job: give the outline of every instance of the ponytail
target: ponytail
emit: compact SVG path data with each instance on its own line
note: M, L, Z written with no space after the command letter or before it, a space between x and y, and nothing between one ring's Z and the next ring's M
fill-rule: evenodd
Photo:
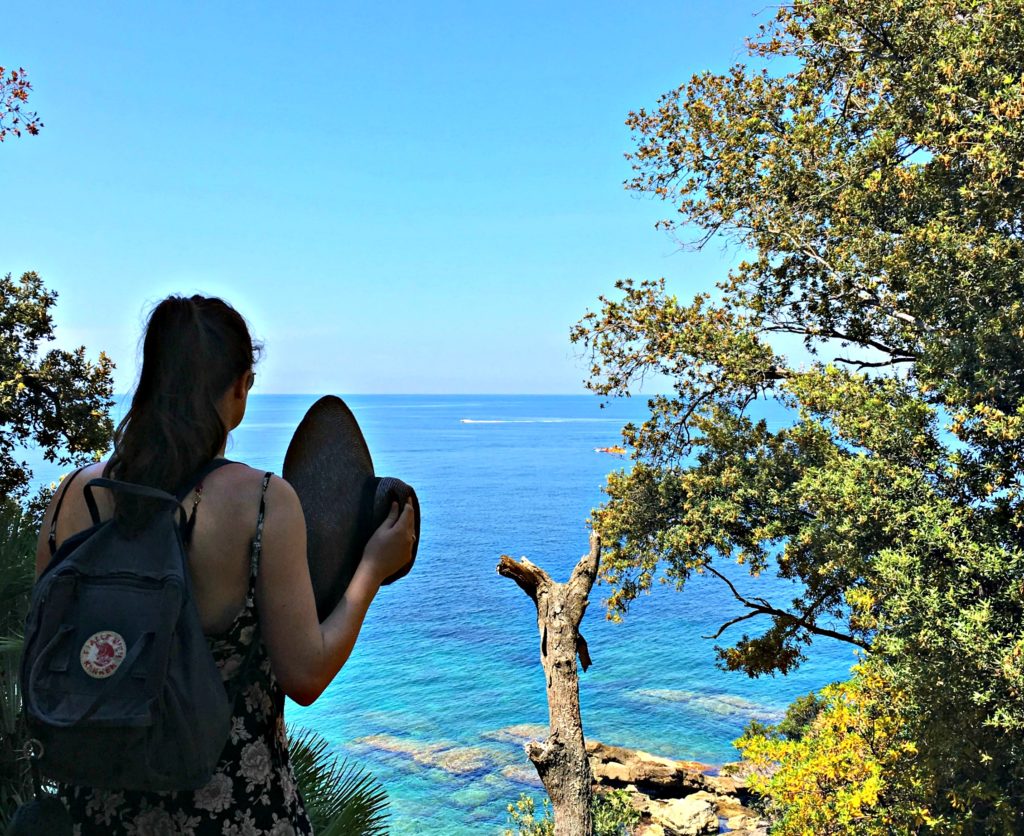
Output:
M169 296L152 309L144 339L142 368L130 409L114 433L114 451L105 471L114 478L154 487L173 493L179 490L188 477L218 454L226 440L227 430L216 407L231 385L254 364L259 346L254 346L245 321L236 310L219 298ZM153 503L121 496L115 498L117 519L131 528L138 528L154 511Z

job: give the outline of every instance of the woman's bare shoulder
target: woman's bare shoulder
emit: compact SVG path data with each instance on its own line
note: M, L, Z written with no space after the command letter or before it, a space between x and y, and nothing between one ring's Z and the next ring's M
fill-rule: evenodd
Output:
M209 491L229 506L235 506L241 513L245 508L253 507L259 503L262 495L265 499L267 515L280 519L295 516L296 511L301 519L301 507L297 496L291 485L281 477L272 472L264 494L263 481L268 471L238 462L217 469L205 480L204 495Z
M252 466L246 463L233 461L227 465L220 467L212 473L204 480L205 484L213 484L223 488L240 489L254 489L262 492L262 484L266 474L271 473L267 488L267 495L294 492L290 485L281 477L270 471Z

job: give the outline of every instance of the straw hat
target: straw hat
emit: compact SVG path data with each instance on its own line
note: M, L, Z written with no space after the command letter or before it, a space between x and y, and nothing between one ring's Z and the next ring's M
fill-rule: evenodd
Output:
M411 562L381 582L386 585L406 575L414 563L420 535L420 509L415 490L397 478L375 476L370 452L354 416L341 398L325 395L310 408L298 426L286 452L282 475L295 489L303 508L307 529L307 554L319 618L324 620L342 598L371 535L386 517L393 499L402 507L408 497L412 497L416 535Z

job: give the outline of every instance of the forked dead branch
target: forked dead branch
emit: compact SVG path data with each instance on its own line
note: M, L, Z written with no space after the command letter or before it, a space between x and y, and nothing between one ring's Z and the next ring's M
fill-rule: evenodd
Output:
M496 569L501 576L512 578L536 605L541 661L545 674L550 730L548 738L544 742L532 741L524 745L526 753L534 765L553 803L555 836L589 836L592 832L591 808L592 776L585 745L580 711L577 655L584 671L589 668L591 661L586 641L579 632L579 626L589 603L588 596L596 577L601 551L600 539L596 533L591 533L589 553L580 558L566 583L555 582L544 570L524 557L518 560L503 554Z

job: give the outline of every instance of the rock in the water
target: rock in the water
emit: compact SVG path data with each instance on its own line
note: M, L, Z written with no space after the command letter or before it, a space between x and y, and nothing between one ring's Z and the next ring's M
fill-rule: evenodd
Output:
M543 740L550 734L548 724L541 724L521 723L479 733L482 738L521 745L532 740Z
M719 822L714 803L706 798L692 795L683 798L672 799L663 801L651 800L651 813L653 822L661 825L666 836L701 836L719 832Z
M364 736L352 741L355 745L393 753L399 756L409 758L417 763L441 769L452 774L463 775L488 771L494 769L494 760L491 753L481 747L462 746L448 741L419 741L411 738L382 733Z
M539 788L543 788L543 784L535 768L532 764L528 765L518 765L513 764L504 766L501 770L501 775L509 780L534 786Z

